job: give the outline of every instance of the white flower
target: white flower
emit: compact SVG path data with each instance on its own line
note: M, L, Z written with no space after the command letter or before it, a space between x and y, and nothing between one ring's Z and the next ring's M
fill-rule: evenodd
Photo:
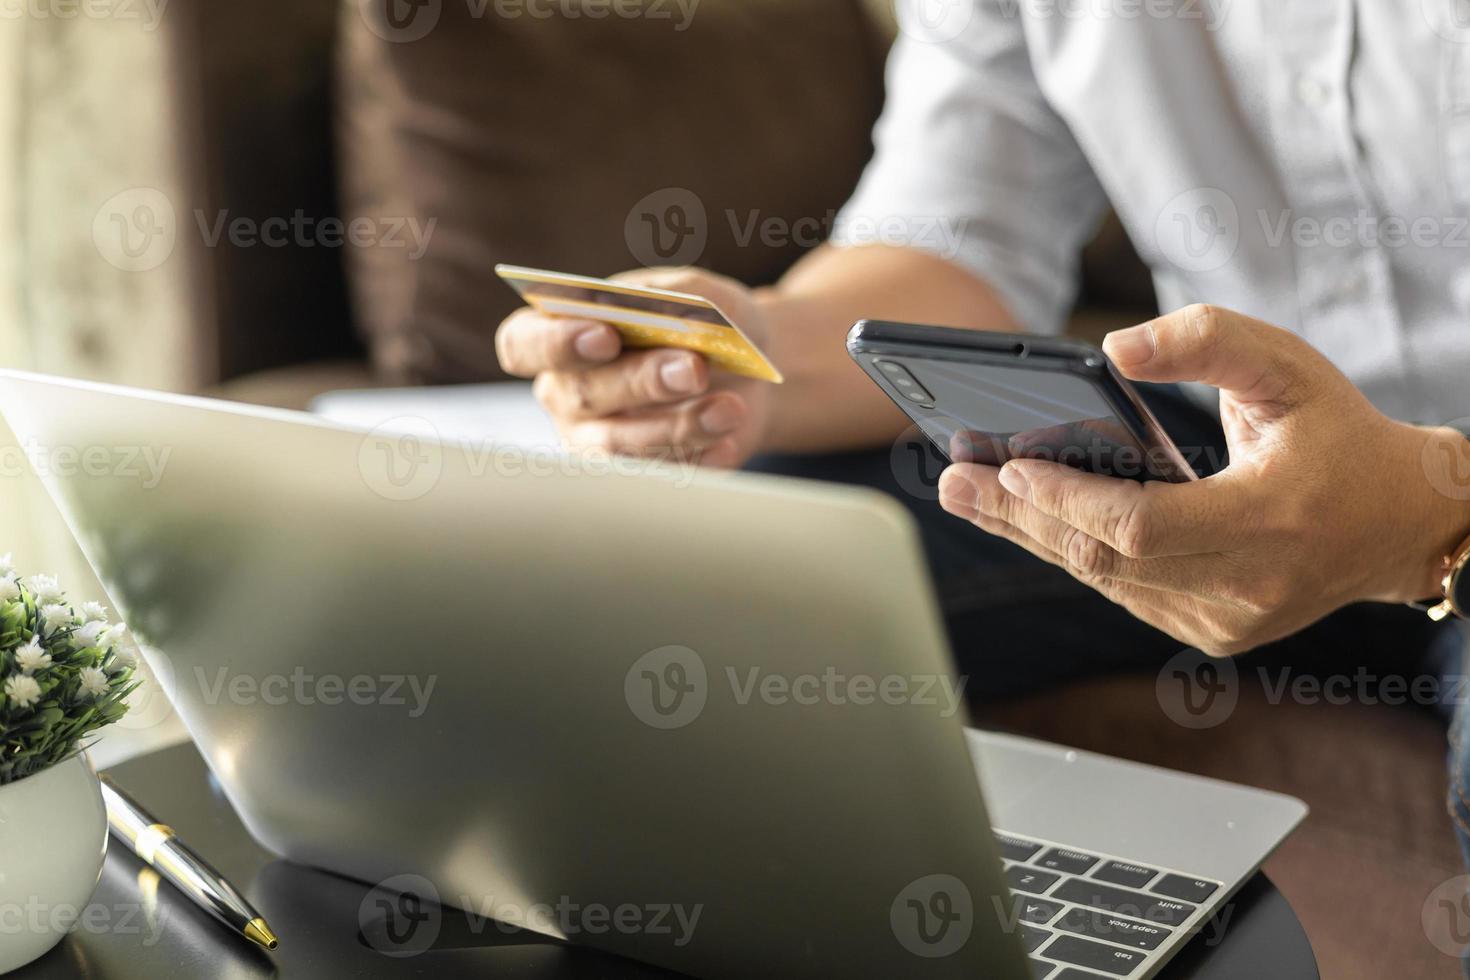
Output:
M14 579L9 577L0 577L0 603L10 602L19 599L21 595L20 587Z
M51 604L41 607L40 612L46 632L50 635L74 626L74 617L70 608L59 604Z
M11 577L14 571L12 553L7 553L0 556L0 577Z
M106 622L93 621L85 624L75 630L71 635L71 640L77 649L85 649L91 647L101 647L102 635L109 628Z
M33 636L27 644L16 650L16 665L23 673L28 675L37 670L49 668L52 664L52 656L41 647L39 636Z
M107 618L107 610L105 606L100 603L93 601L85 602L82 608L82 618L85 623L106 622Z
M39 684L35 679L27 675L15 675L6 680L4 687L5 696L16 705L23 708L32 706L39 701L42 692Z
M50 603L61 599L64 595L55 576L37 574L26 580L26 586L39 603Z
M115 672L136 666L139 654L137 642L126 624L119 623L107 632L104 642L111 648L113 660L111 665Z
M101 669L94 667L85 667L78 673L82 689L94 699L105 695L109 689L107 676Z

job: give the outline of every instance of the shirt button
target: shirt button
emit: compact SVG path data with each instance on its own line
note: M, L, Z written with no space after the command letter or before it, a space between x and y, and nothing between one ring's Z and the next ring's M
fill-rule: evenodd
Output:
M1304 105L1316 109L1324 109L1331 100L1332 92L1329 86L1319 79L1310 75L1304 74L1298 77L1295 88L1297 97Z
M1332 298L1336 302L1345 306L1358 300L1363 296L1366 285L1366 281L1363 275L1356 272L1343 274L1332 292Z

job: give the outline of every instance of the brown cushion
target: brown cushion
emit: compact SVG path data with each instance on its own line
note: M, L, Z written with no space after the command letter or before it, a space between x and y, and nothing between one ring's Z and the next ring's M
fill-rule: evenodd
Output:
M338 130L346 214L433 227L421 258L396 242L348 251L355 314L369 337L378 366L394 380L448 382L496 377L492 329L517 303L491 270L500 261L599 275L649 264L697 263L757 284L773 281L807 247L824 237L825 224L851 191L870 152L869 130L880 109L887 31L867 0L656 0L519 0L481 5L431 0L412 8L424 20L385 21L382 0L344 3ZM592 18L588 13L627 9L630 3L650 16Z

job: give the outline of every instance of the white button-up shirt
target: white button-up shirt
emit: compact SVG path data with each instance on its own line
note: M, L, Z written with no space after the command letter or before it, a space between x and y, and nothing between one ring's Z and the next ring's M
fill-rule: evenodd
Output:
M901 35L888 66L888 104L876 131L877 154L834 229L837 243L900 242L953 259L992 284L1027 329L1054 333L1062 328L1075 296L1079 252L1111 201L1152 274L1164 310L1202 301L1228 307L1296 331L1331 358L1383 411L1402 419L1439 423L1470 416L1470 0L900 0Z

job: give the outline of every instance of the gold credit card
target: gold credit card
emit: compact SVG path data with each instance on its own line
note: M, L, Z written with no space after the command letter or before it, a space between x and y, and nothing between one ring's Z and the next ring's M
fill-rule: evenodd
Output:
M532 307L544 315L583 318L606 322L618 330L626 344L633 347L670 347L690 350L704 355L712 364L739 375L781 384L783 377L761 350L711 301L695 295L613 281L500 264L494 270Z

